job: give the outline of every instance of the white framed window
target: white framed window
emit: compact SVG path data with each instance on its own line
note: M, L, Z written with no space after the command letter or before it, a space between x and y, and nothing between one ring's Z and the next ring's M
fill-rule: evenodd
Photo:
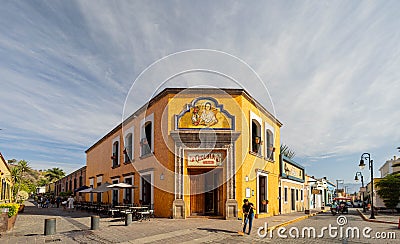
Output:
M274 161L274 151L275 153L274 140L275 140L274 135L275 132L274 127L267 122L264 123L265 129L265 156L267 160Z
M274 142L274 136L271 130L267 129L265 135L266 133L265 147L266 145L266 156L268 160L273 161L274 161L274 152L275 150L273 140Z
M93 188L94 188L94 177L93 177L89 179L89 186ZM92 191L89 196L89 201L92 202L93 202L94 198Z
M143 205L147 205L154 206L154 172L153 170L141 173L140 174L140 178L139 187L140 191L139 194L139 198Z
M112 205L115 206L119 205L119 190L115 189L117 190L112 190ZM117 184L119 183L119 179L113 179L112 182L112 184Z
M304 200L304 191L302 188L300 191L300 197L302 203Z
M134 159L134 127L132 126L124 132L124 152L123 150L124 156L124 163L128 163L133 161Z
M261 148L262 142L262 119L250 110L250 151L260 156L262 156L262 146Z
M285 186L284 189L284 203L288 203L288 187Z
M151 154L154 152L154 114L155 113L151 114L141 121L140 128L140 155L143 156Z
M126 188L128 189L124 189L124 203L131 204L135 203L134 202L134 189L132 188ZM124 183L126 183L132 185L134 184L134 175L129 175L131 176L124 177Z
M112 167L118 167L116 166L120 165L120 152L119 154L120 148L120 140L119 135L118 137L114 138L112 142L112 156L111 154Z

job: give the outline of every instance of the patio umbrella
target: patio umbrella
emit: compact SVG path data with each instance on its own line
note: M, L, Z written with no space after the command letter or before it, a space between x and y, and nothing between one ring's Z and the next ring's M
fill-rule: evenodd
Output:
M91 191L91 192L96 193L103 193L111 190L112 189L107 187L111 185L111 184L107 182L105 182L105 183L96 188Z
M133 188L137 188L139 187L135 186L125 183L121 182L121 183L112 184L107 186L107 188L116 189L122 189Z
M137 188L137 186L133 186L133 185L122 182L120 183L118 183L107 186L107 188L115 190L126 189L130 189Z
M91 193L93 189L94 188L90 187L89 188L77 191L77 192L82 193Z
M112 190L111 189L111 188L106 187L110 185L110 183L106 182L105 183L99 186L91 191L93 193L102 193L107 192L107 198L109 203L109 195L108 191Z
M85 185L84 185L80 187L75 189L74 192L74 193L79 192L82 190L84 190L89 188L91 188Z

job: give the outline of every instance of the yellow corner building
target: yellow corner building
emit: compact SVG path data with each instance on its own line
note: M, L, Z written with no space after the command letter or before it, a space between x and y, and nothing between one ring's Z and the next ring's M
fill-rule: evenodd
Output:
M12 201L12 185L10 169L9 168L6 161L1 153L0 154L0 203L8 203Z
M279 162L280 128L282 124L247 92L242 89L166 88L87 150L87 184L95 188L105 183L115 183L124 182L135 185L133 189L114 190L90 197L92 201L120 204L124 203L150 205L157 217L183 218L201 216L208 216L233 219L241 216L243 199L247 198L256 206L256 217L260 218L279 214L278 188L279 184Z

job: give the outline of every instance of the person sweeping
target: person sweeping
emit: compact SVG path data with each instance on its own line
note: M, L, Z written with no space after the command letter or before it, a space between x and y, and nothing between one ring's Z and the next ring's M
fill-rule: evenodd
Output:
M249 228L247 234L250 235L252 224L254 217L254 210L256 210L253 204L248 201L248 199L244 199L244 203L242 207L244 216L243 234L244 233L246 233L247 222L249 224Z

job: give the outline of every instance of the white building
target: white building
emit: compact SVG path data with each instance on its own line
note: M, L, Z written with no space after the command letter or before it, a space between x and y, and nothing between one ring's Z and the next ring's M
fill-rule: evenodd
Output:
M387 160L383 166L381 166L379 170L381 175L381 178L383 178L389 174L395 173L398 172L400 173L400 158L398 158L395 156L394 155L393 159Z
M46 187L44 186L42 187L37 187L36 190L37 195L38 194L42 194L46 192Z

